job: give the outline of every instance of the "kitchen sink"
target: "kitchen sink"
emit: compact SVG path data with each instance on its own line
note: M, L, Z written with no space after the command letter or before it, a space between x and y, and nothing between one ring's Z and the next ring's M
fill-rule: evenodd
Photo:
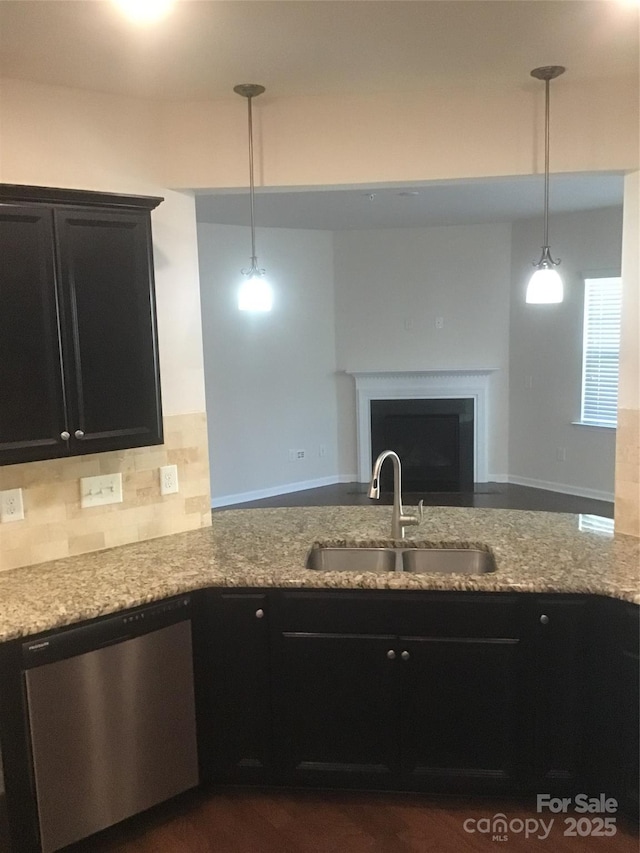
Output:
M493 556L488 550L472 548L416 548L403 550L401 554L402 571L413 573L445 573L468 574L481 574L495 571L496 567Z
M396 570L397 557L395 549L389 548L343 547L318 547L310 551L307 562L307 568L314 570L329 572L334 571L349 571L358 573L367 572L391 572Z
M351 572L355 573L374 572L380 573L395 572L438 574L482 574L495 571L496 567L493 554L484 547L471 544L467 547L446 547L431 546L403 548L384 547L325 545L318 543L310 550L307 560L307 568L315 571L332 572Z

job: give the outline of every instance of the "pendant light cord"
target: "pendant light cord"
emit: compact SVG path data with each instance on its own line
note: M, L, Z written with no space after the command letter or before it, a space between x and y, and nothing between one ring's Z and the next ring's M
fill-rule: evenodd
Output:
M545 83L545 173L544 196L544 247L549 247L548 230L549 192L549 159L550 137L550 96L549 92L550 80L546 78Z
M545 147L544 170L544 241L541 258L534 266L547 269L558 265L560 261L554 261L550 254L549 241L549 192L550 170L549 160L550 142L550 80L560 76L566 69L562 66L544 66L532 70L531 77L545 81Z
M257 267L257 260L255 244L255 224L254 201L254 167L253 144L252 100L252 96L248 96L248 126L249 148L249 169L250 191L250 213L251 235L251 266L253 270Z

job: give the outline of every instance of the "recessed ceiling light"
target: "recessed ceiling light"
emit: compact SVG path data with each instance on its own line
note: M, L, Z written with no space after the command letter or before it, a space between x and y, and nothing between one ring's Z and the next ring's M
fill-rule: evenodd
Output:
M175 4L175 0L114 0L117 6L132 20L137 23L152 23L157 21L166 16Z

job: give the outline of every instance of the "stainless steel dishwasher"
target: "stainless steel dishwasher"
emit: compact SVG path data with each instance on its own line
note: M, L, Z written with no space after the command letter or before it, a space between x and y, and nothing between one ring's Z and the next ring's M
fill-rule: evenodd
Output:
M160 603L23 643L22 654L41 848L44 853L51 853L199 784L198 769L189 595Z

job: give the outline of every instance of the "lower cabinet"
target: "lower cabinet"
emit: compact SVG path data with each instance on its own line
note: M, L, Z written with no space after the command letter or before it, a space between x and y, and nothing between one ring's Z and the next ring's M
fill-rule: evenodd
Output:
M517 637L448 638L433 636L400 639L399 647L402 660L402 688L399 708L402 718L401 740L403 774L411 788L422 788L434 791L480 790L486 793L513 788L521 776L522 764L520 737L521 701L523 690L521 659L522 645Z
M588 669L590 600L581 597L534 596L528 604L526 614L526 628L528 635L528 655L527 666L529 689L528 710L530 721L527 727L531 734L531 778L534 789L558 795L584 789L587 777L584 758L588 737L588 713L592 680Z
M271 590L205 590L202 595L202 630L197 644L200 691L199 721L203 779L220 782L408 790L431 792L569 796L583 792L616 796L625 812L638 812L638 606L587 596L449 592L275 589Z
M279 638L274 666L274 695L276 714L276 748L284 781L323 784L389 786L399 771L399 746L398 737L399 709L397 701L398 677L397 666L389 658L393 638L371 635L362 635L283 632Z
M201 774L203 781L236 782L260 782L269 780L271 768L272 730L269 624L270 618L268 596L264 591L244 592L204 590L199 603L200 613L195 639L196 657L196 680L198 688L198 727L200 734Z
M628 604L615 607L610 602L603 616L609 623L608 642L599 650L603 661L606 691L599 704L601 708L600 719L607 755L611 786L624 810L637 818L639 813L639 777L638 756L640 748L639 735L639 710L640 706L639 685L640 658L639 653L639 608Z
M276 710L275 751L281 758L281 770L286 783L396 788L436 791L506 791L517 786L523 770L521 719L525 697L524 648L518 629L520 603L515 597L454 594L411 594L284 591L276 596L273 645L274 705Z

